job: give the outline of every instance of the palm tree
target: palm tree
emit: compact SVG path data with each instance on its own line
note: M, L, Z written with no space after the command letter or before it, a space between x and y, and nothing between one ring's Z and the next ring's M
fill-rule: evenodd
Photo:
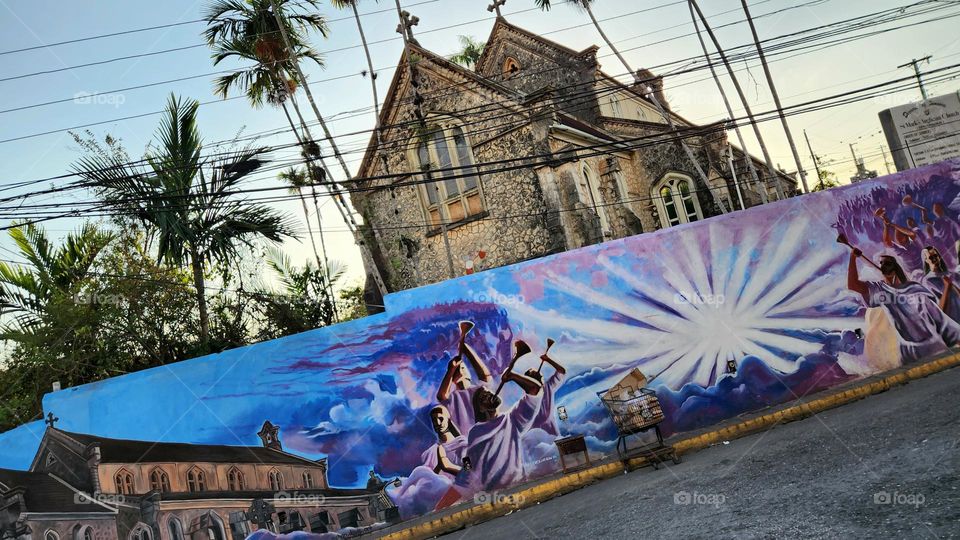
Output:
M322 169L327 169L319 148L310 133L296 100L288 90L302 87L327 141L347 178L352 176L326 122L320 113L299 63L302 58L314 58L305 52L310 50L307 33L312 30L320 32L325 38L327 34L326 20L320 15L314 12L319 6L319 0L215 0L205 15L208 26L204 33L208 44L227 44L234 38L251 42L244 50L252 48L260 64L282 65L282 76L277 77L272 82L279 96L289 96L304 136L298 133L296 125L285 106L284 111L297 139L310 160L317 159ZM386 289L371 254L359 235L355 218L341 190L336 188L331 180L329 185L337 207L354 236L369 272L373 275L381 292L385 295Z
M329 271L326 248L323 233L322 223L317 194L308 171L297 167L291 167L277 176L280 180L290 186L290 191L297 194L301 202L308 231L317 267L325 271ZM322 262L319 254L310 220L306 197L302 191L307 185L311 189L314 208L323 255ZM330 296L334 294L329 273L326 277ZM336 308L334 304L334 312Z
M4 326L0 335L3 339L21 339L37 328L47 310L48 305L59 296L80 295L91 267L99 254L115 237L111 234L100 230L92 224L85 224L78 232L69 234L62 245L54 248L42 227L28 223L10 228L9 234L20 254L26 261L26 265L13 265L0 261L0 314L13 316L13 323Z
M592 9L595 0L568 0L567 2L587 14L601 37L626 69L628 73L632 74L636 83L641 83L645 82L636 71L634 71L620 51L615 46L603 30L595 16ZM692 163L703 185L712 196L714 203L722 213L727 213L726 207L719 195L714 190L709 188L708 180L695 155L682 137L679 142L687 157ZM677 130L672 116L659 101L652 91L648 95L649 100L654 104L672 132L677 135ZM542 10L548 10L552 8L550 0L534 0L535 4Z
M81 159L74 167L77 173L94 184L106 204L135 217L157 232L158 258L162 261L191 268L198 302L202 341L209 343L209 321L205 291L205 268L208 263L224 263L236 258L240 244L250 244L256 237L279 243L285 237L295 237L287 218L267 206L246 202L236 196L236 189L242 180L262 166L264 149L245 148L217 159L205 160L202 156L203 147L196 119L199 103L194 100L184 100L171 95L165 115L156 133L157 147L147 151L145 167L135 167L108 157L89 155Z
M449 60L468 68L473 69L479 60L486 44L485 42L476 41L473 37L461 35L459 39L462 48L455 54Z
M286 106L288 99L294 106L300 125L305 127L305 122L293 97L298 85L294 65L302 60L310 60L320 67L324 67L323 57L308 45L306 34L311 29L326 37L329 31L324 17L318 14L302 12L296 8L305 5L315 8L320 4L315 0L294 3L287 0L279 2L280 6L290 5L283 19L291 45L288 51L270 0L218 0L208 7L204 17L207 23L204 37L213 50L213 62L216 66L228 58L253 62L253 66L216 78L214 92L225 98L233 87L244 92L253 106L259 108L265 103L282 107L294 133L303 144L297 124L292 119Z
M293 334L332 324L336 318L336 298L332 293L333 288L332 284L342 279L346 272L346 267L337 261L332 261L329 267L316 267L308 260L303 267L296 267L287 255L276 249L269 249L267 253L267 264L274 272L282 288L278 293L268 289L260 289L252 295L259 301L264 318L261 338L268 339Z
M373 66L368 44L365 35L357 7L358 0L330 0L332 6L338 9L344 9L348 7L353 11L354 18L356 22L358 31L365 54L367 63L367 72L370 78L372 92L373 96L375 113L378 132L379 130L380 114L378 94L376 84L377 75Z

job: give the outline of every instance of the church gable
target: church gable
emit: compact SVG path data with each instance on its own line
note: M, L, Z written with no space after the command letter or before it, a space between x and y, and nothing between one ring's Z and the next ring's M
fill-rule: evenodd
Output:
M595 55L597 48L593 47L579 52L542 38L499 19L492 30L485 49L476 69L483 77L495 80L508 87L523 94L530 94L548 86L557 88L586 81L593 78L597 64Z
M421 48L413 48L413 59L416 67L419 93L423 98L423 111L428 117L428 125L440 119L446 119L468 125L478 125L490 118L498 118L504 124L504 115L521 114L520 97L513 91L492 81L486 80L475 73ZM383 141L389 155L389 173L410 172L410 166L407 162L408 141L417 135L418 130L407 69L399 69L392 83L382 115L382 125L391 126L385 132ZM377 175L385 173L378 160L372 159L375 154L376 144L375 138L371 137L370 144L359 172L360 177Z

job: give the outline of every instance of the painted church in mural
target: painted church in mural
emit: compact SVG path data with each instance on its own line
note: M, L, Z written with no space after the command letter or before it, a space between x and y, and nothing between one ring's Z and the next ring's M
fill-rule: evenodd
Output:
M950 161L862 183L797 197L639 235L629 236L386 296L383 314L49 394L43 402L48 421L28 424L0 436L0 530L3 538L55 540L149 540L271 538L301 531L319 537L362 535L416 516L477 503L477 494L502 490L561 471L556 439L582 435L592 459L614 454L618 431L598 395L638 368L664 408L663 435L681 433L938 355L960 341L960 161Z

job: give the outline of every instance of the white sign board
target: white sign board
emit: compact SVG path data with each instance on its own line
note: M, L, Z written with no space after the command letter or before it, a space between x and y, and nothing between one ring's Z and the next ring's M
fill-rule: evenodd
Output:
M939 162L951 158L960 157L960 93L954 93L881 111L880 118L889 146L893 154L898 170L903 170Z

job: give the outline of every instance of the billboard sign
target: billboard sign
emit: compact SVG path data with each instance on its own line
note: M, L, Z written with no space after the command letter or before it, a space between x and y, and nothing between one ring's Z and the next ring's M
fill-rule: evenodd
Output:
M960 93L953 93L885 110L878 114L898 171L936 163L948 159L960 156Z

